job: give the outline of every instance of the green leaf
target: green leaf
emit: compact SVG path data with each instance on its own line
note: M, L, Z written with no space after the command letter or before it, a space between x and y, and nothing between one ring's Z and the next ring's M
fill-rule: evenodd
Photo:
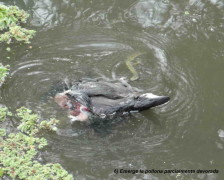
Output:
M1 128L0 129L0 136L5 136L6 134L6 130Z

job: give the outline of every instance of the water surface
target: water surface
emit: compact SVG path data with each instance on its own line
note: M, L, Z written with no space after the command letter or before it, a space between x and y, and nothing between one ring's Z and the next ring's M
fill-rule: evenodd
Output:
M31 15L28 27L38 30L38 32L31 45L12 45L12 52L5 52L6 45L2 45L0 51L1 55L0 62L11 65L10 76L0 90L0 103L7 105L12 111L24 105L37 113L43 118L55 117L60 120L59 131L55 134L45 134L50 145L41 153L45 162L58 162L78 179L189 179L199 179L206 180L223 179L223 157L224 141L222 133L224 129L223 119L224 95L223 91L224 61L224 4L222 0L186 0L181 2L173 0L125 0L121 1L115 0L82 0L76 1L68 0L60 1L44 0L2 1L1 3L8 5L16 5L28 11ZM65 112L59 109L52 99L45 96L58 81L67 82L73 82L82 78L96 78L101 77L112 80L118 79L122 77L130 78L132 75L126 66L125 61L129 55L141 51L142 55L136 58L134 66L139 73L140 79L130 83L144 92L150 92L160 95L169 95L171 99L168 104L146 111L115 119L114 121L91 126L86 126L78 123L71 126ZM218 174L173 174L114 174L114 168L121 169L185 169L202 170L219 169ZM11 56L9 60L5 57Z

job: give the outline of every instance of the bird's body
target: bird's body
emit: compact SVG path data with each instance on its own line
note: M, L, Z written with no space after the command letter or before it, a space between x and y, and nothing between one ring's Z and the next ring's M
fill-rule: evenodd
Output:
M56 94L55 98L55 102L59 104L63 108L68 109L72 121L76 120L81 121L87 121L91 115L95 115L100 117L104 116L105 117L109 115L116 114L133 111L140 111L148 109L152 107L160 105L165 103L169 101L169 97L165 96L157 96L151 93L145 93L143 94L135 90L129 85L119 82L114 83L105 81L82 81L72 86L69 90Z

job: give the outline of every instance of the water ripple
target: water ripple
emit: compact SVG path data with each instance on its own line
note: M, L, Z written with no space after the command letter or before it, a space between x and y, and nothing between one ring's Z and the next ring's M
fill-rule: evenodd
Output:
M57 135L53 134L46 135L49 142L49 150L52 154L44 158L50 161L58 161L59 155L78 163L87 163L95 161L88 166L94 167L97 164L107 167L111 167L110 159L113 159L114 166L121 166L118 164L132 165L137 167L144 166L147 168L143 157L149 154L159 153L163 154L170 145L165 143L173 136L183 136L185 132L185 127L190 124L189 119L196 119L196 113L194 113L198 107L198 103L196 99L197 94L194 73L188 69L183 60L181 60L174 56L173 49L173 41L170 41L168 37L155 33L142 32L133 34L128 30L121 35L107 32L105 35L97 36L97 43L96 36L92 33L88 34L88 37L80 36L71 36L72 32L65 33L64 36L60 37L49 44L43 45L41 50L31 50L29 56L23 56L20 61L15 62L11 70L11 78L7 80L1 91L1 95L5 104L14 109L24 105L32 109L43 117L48 117L55 116L61 120L60 126ZM108 79L124 77L128 79L131 75L125 64L126 59L130 53L134 53L139 51L143 54L136 58L137 65L134 65L140 76L140 80L135 82L130 83L144 92L151 92L160 95L169 95L171 99L169 103L153 110L125 117L119 118L113 122L100 125L95 125L87 127L78 125L73 128L70 124L65 113L57 107L51 98L42 99L58 81L68 81L73 82L84 77L104 77ZM132 157L137 154L142 154L138 161L134 162ZM121 153L130 154L126 158L120 156ZM82 32L82 30L74 32L77 34ZM180 113L182 118L178 119ZM109 160L102 161L102 158ZM172 126L176 123L176 127Z
M78 170L77 174L83 178L102 179L102 177L116 179L112 169L121 167L146 169L150 167L155 167L160 163L160 169L170 167L185 167L185 162L181 158L177 164L177 152L181 146L177 143L182 140L187 133L191 133L190 128L198 118L199 110L201 105L197 77L194 70L189 64L189 59L185 59L176 53L179 38L186 35L186 39L198 39L202 34L207 39L212 38L217 39L222 36L223 23L221 18L214 18L213 8L221 14L223 5L222 1L214 0L207 1L191 0L182 4L181 6L173 1L140 0L122 4L115 8L116 1L108 2L107 7L103 1L99 6L91 6L89 1L85 7L81 1L75 3L63 1L56 6L53 1L40 2L33 7L34 19L40 19L41 28L52 28L63 22L64 17L75 17L66 21L68 26L54 29L49 32L38 33L34 47L41 47L30 49L26 55L22 55L11 64L10 76L0 90L1 102L14 110L24 105L40 114L42 118L55 116L60 120L59 131L55 134L46 134L49 144L43 155L47 161L60 162L72 172ZM155 94L171 96L170 102L157 108L139 113L134 113L129 116L118 118L113 121L98 125L86 126L79 124L71 126L65 112L56 106L52 99L53 93L57 92L57 82L75 82L81 78L96 78L100 77L111 80L115 80L124 77L128 80L132 75L124 62L129 55L138 52L143 53L132 62L139 74L140 80L129 83L143 92L151 92ZM223 50L220 48L213 52L216 56L223 57ZM142 175L140 179L149 178L160 179L160 176L146 177ZM70 10L66 15L58 10L65 7L64 11ZM217 147L223 148L218 141ZM218 42L222 44L222 38ZM68 7L73 4L72 9Z

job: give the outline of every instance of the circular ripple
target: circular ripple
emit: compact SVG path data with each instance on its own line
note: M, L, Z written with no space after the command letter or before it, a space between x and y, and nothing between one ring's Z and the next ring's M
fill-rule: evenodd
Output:
M37 112L43 117L55 116L61 120L57 134L46 134L49 144L49 148L47 151L51 153L43 157L50 161L59 161L66 160L66 164L69 163L76 164L73 171L80 166L91 168L102 167L109 169L119 167L142 167L146 169L147 165L144 157L157 153L162 154L168 149L165 144L166 140L172 135L182 136L185 129L183 126L191 119L195 119L196 115L194 112L198 105L195 98L197 94L196 89L195 78L192 73L182 61L173 55L172 48L173 43L167 37L157 34L142 32L131 32L127 30L120 34L115 34L112 32L93 31L84 36L82 30L75 32L68 32L47 44L42 46L41 51L31 50L29 56L22 57L11 65L11 76L6 82L1 90L1 95L5 104L14 109L25 106ZM169 103L153 110L134 114L126 117L122 117L110 122L88 126L77 125L71 127L65 112L57 107L51 98L42 99L58 81L65 82L69 81L73 82L85 77L92 78L103 77L110 79L123 77L130 78L131 74L125 64L125 61L129 54L138 51L144 53L135 59L136 65L134 65L140 76L140 80L130 83L144 92L151 92L155 94L170 96L171 99ZM102 171L99 171L94 174L99 177ZM158 161L152 157L152 163ZM183 118L178 118L181 113Z

